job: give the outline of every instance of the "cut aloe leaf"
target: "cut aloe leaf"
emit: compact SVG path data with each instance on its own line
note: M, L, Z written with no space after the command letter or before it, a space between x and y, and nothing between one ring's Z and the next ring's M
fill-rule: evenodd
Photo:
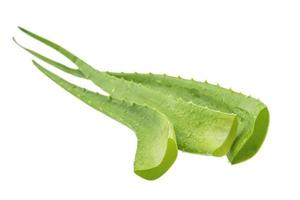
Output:
M166 116L148 107L130 103L105 96L99 94L77 86L63 79L46 69L33 60L33 64L42 72L60 86L90 106L99 111L122 123L133 130L136 134L138 143L135 157L134 170L136 174L146 179L151 180L157 179L167 171L177 158L177 147L175 133L172 125Z

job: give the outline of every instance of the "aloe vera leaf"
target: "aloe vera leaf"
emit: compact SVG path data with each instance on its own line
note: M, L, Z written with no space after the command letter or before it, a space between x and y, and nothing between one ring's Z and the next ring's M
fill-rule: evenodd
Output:
M180 98L173 98L172 96L152 90L134 82L131 82L117 78L104 72L101 72L96 70L73 54L57 44L50 41L27 30L20 28L23 32L56 50L62 54L78 66L79 70L83 73L86 78L92 81L97 85L109 93L114 97L143 105L145 104L165 114L172 123L175 129L177 141L179 149L189 152L196 153L219 156L226 154L230 148L233 141L236 135L237 122L236 115L217 111L193 104Z
M99 94L77 86L63 79L46 69L33 60L33 64L42 72L60 86L81 100L95 109L122 123L131 129L136 133L138 143L135 157L134 168L134 172L138 175L146 179L151 180L157 179L167 171L177 158L177 150L176 137L174 131L173 126L167 118L166 116L148 107L130 103L105 96Z
M258 100L248 96L221 87L217 85L213 85L206 82L200 82L192 80L189 80L163 75L129 73L109 73L115 76L130 81L134 81L152 89L171 94L175 97L184 99L185 100L189 100L198 105L202 106L206 106L212 109L224 112L237 114L239 122L238 129L238 136L227 155L230 162L234 164L247 160L255 155L264 141L266 135L269 122L269 113L265 104Z

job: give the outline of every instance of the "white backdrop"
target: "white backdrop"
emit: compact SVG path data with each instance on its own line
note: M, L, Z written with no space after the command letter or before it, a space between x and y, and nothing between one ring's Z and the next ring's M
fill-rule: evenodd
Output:
M73 199L197 199L241 199L245 200L273 198L283 199L299 199L300 172L299 151L300 134L299 129L299 110L300 25L300 1L281 0L225 1L171 1L159 0L145 1L139 0L115 1L67 1L1 0L0 5L0 55L1 59L0 88L0 200L41 199ZM12 36L16 36L19 41L44 53L58 57L65 63L69 63L59 55L27 37L17 29L18 25L26 28L58 42L101 70L162 73L200 80L207 80L259 98L268 105L271 115L270 127L265 143L257 155L249 161L234 166L230 165L225 157L219 158L188 154L180 152L175 163L169 171L159 179L154 181L145 181L133 173L133 165L136 141L134 133L126 127L85 105L56 85L31 65L31 56L20 49L12 41ZM76 82L91 88L96 88L87 83ZM66 79L77 81L68 76L63 74Z

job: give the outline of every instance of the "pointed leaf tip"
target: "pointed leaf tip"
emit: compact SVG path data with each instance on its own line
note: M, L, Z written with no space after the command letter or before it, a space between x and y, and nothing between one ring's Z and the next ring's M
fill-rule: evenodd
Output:
M32 60L32 62L36 67L40 68L42 66L38 64L40 63L38 63L34 60Z
M23 46L18 43L15 37L12 37L13 42L20 47L23 48Z
M29 31L24 28L20 26L17 26L19 30L24 31L22 32L27 32Z
M16 44L21 48L28 51L28 49L22 45L17 41L15 37L12 38L15 43Z
M22 47L17 41L15 37L12 37L12 39L18 46Z

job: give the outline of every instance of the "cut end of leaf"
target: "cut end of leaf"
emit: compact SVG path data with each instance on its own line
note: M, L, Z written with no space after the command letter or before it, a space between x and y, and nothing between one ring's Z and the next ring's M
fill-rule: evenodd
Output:
M243 146L238 149L232 149L232 152L228 154L228 158L231 164L235 164L240 163L249 159L255 155L263 143L267 133L269 122L269 112L266 106L265 108L260 111L255 121L254 128L250 138L247 141Z
M177 151L178 153L176 141L173 139L169 138L166 150L164 157L159 165L150 169L142 170L135 170L135 173L139 176L145 179L150 180L154 180L162 176L172 165L175 161L177 157Z

